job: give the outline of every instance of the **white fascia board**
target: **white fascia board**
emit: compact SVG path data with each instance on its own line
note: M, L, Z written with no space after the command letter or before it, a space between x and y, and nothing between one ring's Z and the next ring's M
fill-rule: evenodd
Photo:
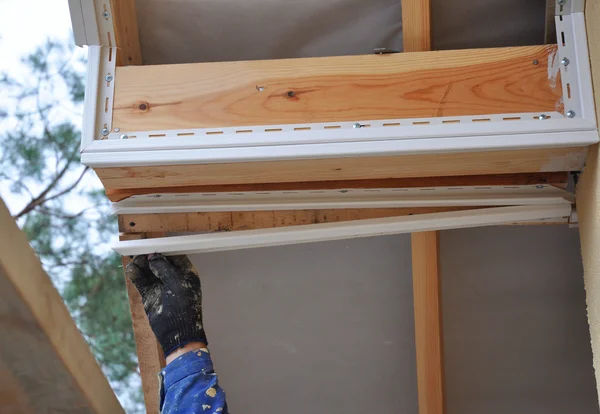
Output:
M320 224L314 224L255 230L247 230L139 240L121 241L113 245L113 249L124 256L158 253L169 255L192 254L275 246L378 236L417 232L498 225L506 223L567 217L571 215L571 205L552 205L504 207L418 215Z
M392 139L384 141L350 142L315 144L195 149L179 149L139 151L99 152L95 151L104 141L95 141L87 147L81 156L82 163L93 168L193 164L275 161L281 160L333 158L368 156L384 156L418 154L425 153L429 154L455 152L466 152L539 148L588 146L598 142L599 138L596 130L565 133L545 133L518 135L499 135L453 138Z
M401 188L318 190L255 192L157 194L133 196L113 204L114 214L147 214L170 213L241 211L323 209L369 208L461 207L476 206L506 206L572 204L574 200L573 195L565 190L548 185L529 185L525 186L496 186Z
M69 6L75 42L77 46L97 46L102 44L100 40L99 27L96 15L96 9L94 0L69 0Z

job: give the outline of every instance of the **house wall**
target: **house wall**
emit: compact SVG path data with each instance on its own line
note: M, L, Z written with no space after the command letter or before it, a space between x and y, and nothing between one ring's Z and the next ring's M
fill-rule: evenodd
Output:
M344 413L418 413L417 401L410 247L409 235L396 236L197 255L192 258L201 273L204 295L205 323L217 371L228 396L231 411L249 414ZM441 268L442 276L447 414L598 413L577 230L554 226L469 229L441 233Z

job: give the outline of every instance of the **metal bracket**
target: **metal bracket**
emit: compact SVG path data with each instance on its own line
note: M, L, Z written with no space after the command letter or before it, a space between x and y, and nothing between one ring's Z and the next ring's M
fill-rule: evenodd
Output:
M556 61L549 64L549 68L560 68L563 91L563 98L566 116L570 118L582 118L594 126L597 125L594 102L589 54L585 21L583 10L577 11L583 8L583 1L565 0L565 5L561 6L558 1L557 6L556 26L559 52Z
M105 2L98 1L94 2L87 0L72 0L69 5L79 3L85 11L83 22L86 32L91 31L98 34L97 41L87 42L88 46L87 79L85 93L81 152L83 152L96 140L106 139L112 130L113 99L114 93L116 58L117 49L114 43L114 29L109 0ZM71 7L74 31L78 21L73 16L73 7ZM90 5L94 6L94 10L89 10ZM90 17L92 11L94 15ZM89 41L90 37L85 38Z

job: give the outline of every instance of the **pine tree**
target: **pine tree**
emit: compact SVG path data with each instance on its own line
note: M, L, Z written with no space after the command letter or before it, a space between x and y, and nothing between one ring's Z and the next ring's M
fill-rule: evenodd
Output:
M80 164L79 156L81 112L84 95L84 62L73 54L74 47L52 41L48 41L22 60L23 65L18 72L0 75L0 190L10 206L21 202L22 206L13 215L28 236L44 267L61 293L77 324L118 395L125 397L128 412L139 411L141 397L139 386L132 390L131 383L140 383L129 310L120 258L107 247L108 240L117 234L116 221L110 211L110 205L92 171Z

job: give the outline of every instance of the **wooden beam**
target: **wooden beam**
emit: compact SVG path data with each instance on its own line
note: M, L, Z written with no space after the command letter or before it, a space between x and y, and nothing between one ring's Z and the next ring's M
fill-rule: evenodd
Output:
M134 195L180 193L205 193L238 192L294 191L307 190L358 189L393 188L444 187L465 186L520 185L548 184L565 189L568 183L568 172L563 172L544 173L506 174L471 176L441 177L427 177L384 179L333 181L276 183L245 184L202 186L174 187L159 187L136 189L109 190L106 192L109 199L114 202L120 201Z
M402 0L402 22L403 52L421 52L431 50L431 19L430 0Z
M82 412L97 413L120 413L124 412L84 339L79 332L61 298L30 246L26 235L19 230L4 203L0 200L0 279L0 411L14 413L20 412L27 413L55 412L68 413Z
M585 285L587 300L591 342L598 394L600 398L600 253L600 150L599 145L592 146L581 179L577 186L577 207L580 224L579 226ZM595 99L598 119L600 119L600 2L587 0L585 14Z
M272 228L276 227L358 220L364 219L434 213L439 212L458 211L468 209L475 209L480 207L423 207L419 208L350 209L306 210L284 211L224 212L200 213L127 214L118 216L119 232L130 234L138 232L192 232L215 231L228 231ZM566 218L539 222L516 223L531 225L547 225L568 224Z
M423 232L411 234L414 302L416 354L419 412L421 414L444 414L444 409L442 339L441 301L439 269L439 239L438 232Z
M434 231L411 234L413 291L418 398L419 414L444 414L442 345L441 294L439 271L439 232ZM418 52L430 50L431 44L430 0L402 0L404 47L404 52Z
M143 64L136 11L135 0L110 0L111 5L113 22L115 31L115 40L117 48L116 61L117 66L139 65Z
M123 132L178 129L237 127L256 125L298 124L320 122L324 123L376 119L417 118L491 114L495 113L552 112L562 109L562 88L560 79L548 79L548 62L552 62L557 52L557 45L445 51L416 53L254 61L246 61L127 67L117 68L113 122Z
M556 0L546 0L546 13L545 34L544 43L549 44L553 44L557 43L556 25L555 21L556 9Z
M581 170L587 151L586 147L577 148L549 148L506 151L388 156L263 162L195 165L171 165L167 166L100 168L94 169L108 192L127 189L153 189L159 187L175 187L275 183L295 183L300 177L303 182L338 180L353 180L453 176L571 171Z
M166 364L162 349L155 336L149 324L140 294L129 278L125 276L126 286L129 299L130 309L140 372L145 405L147 414L158 414L160 406L159 393L160 386L157 375ZM120 236L120 240L131 240L155 237L162 237L166 235L165 233L156 233L154 234L128 234ZM128 265L131 259L128 257L122 257L123 269Z
M123 233L152 232L192 232L215 231L229 231L270 228L290 226L367 219L451 211L460 211L474 207L430 207L428 208L394 208L372 209L339 209L315 210L263 211L218 212L206 213L173 213L151 214L127 214L118 216L119 231Z

